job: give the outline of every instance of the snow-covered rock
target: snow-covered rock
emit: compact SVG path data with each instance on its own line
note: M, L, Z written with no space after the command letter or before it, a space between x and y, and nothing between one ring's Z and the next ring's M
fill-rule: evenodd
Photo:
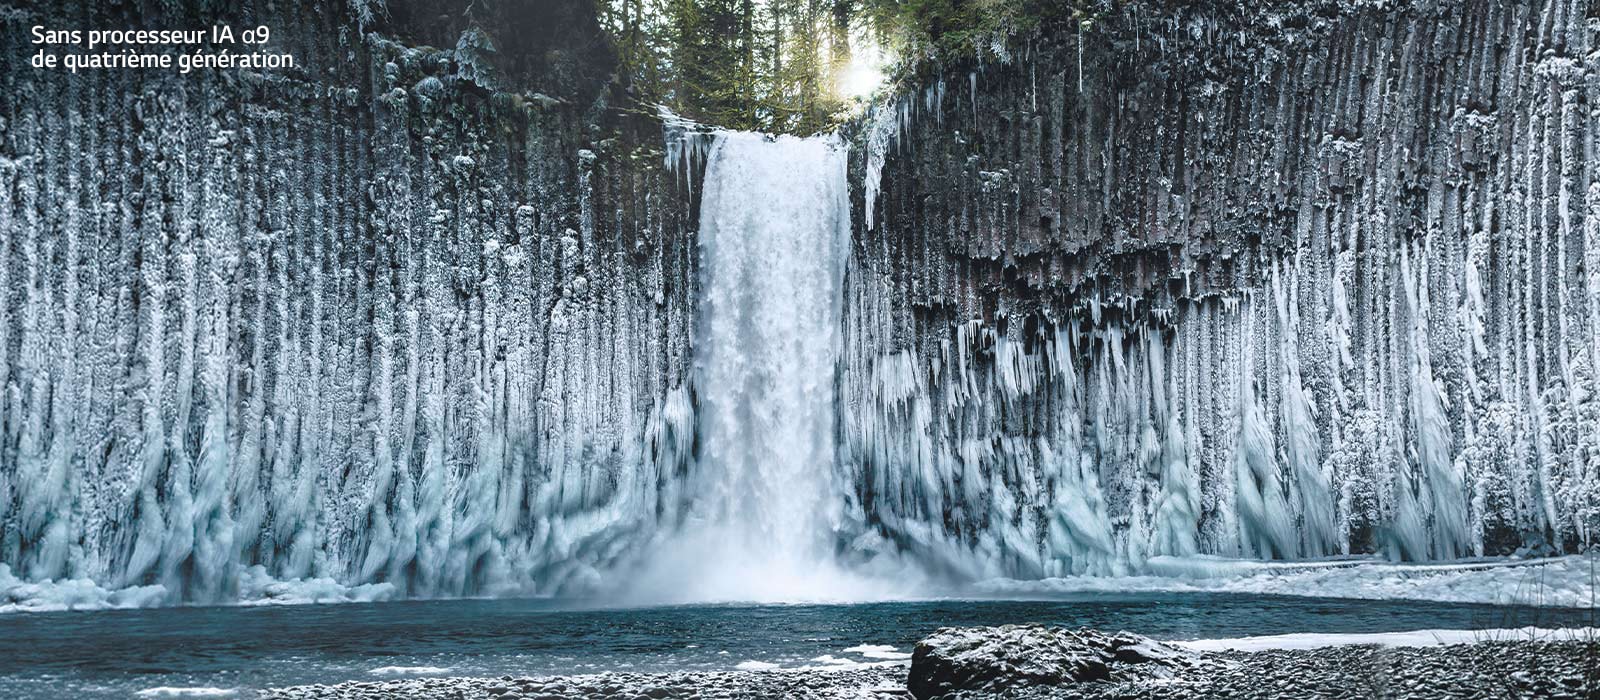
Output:
M918 699L939 697L954 691L997 691L1019 687L1127 680L1136 677L1163 676L1206 663L1198 654L1137 635L1124 632L1109 634L1090 629L1072 630L1031 624L973 628L943 628L916 644L908 679L908 690Z

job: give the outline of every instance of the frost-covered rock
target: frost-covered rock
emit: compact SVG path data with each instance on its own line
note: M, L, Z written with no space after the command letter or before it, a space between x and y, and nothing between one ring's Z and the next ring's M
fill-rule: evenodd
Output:
M1013 688L1000 693L966 691L953 694L972 700L1002 697L1012 700L1197 700L1283 700L1289 698L1370 698L1385 697L1466 698L1595 698L1600 691L1600 680L1593 672L1593 644L1571 639L1563 641L1520 640L1406 648L1355 645L1218 653L1224 664L1194 666L1165 677L1144 676L1121 681ZM285 700L340 698L350 700L505 698L800 698L814 700L905 698L905 671L896 665L859 668L818 668L772 671L621 673L552 677L425 677L266 689L258 697Z
M1594 33L1585 2L1153 3L1136 0L1109 9L1086 31L992 52L1009 60L926 71L875 107L831 179L849 177L849 232L838 304L772 304L769 319L827 311L767 340L778 348L839 336L816 357L815 388L835 397L816 468L827 478L818 529L856 569L937 571L968 580L1141 576L1197 556L1297 560L1370 553L1405 560L1583 551L1600 541L1600 184L1594 180ZM444 25L430 41L330 30L340 17L247 0L240 9L275 27L303 65L274 75L13 72L0 126L0 562L10 566L14 607L153 595L162 602L319 598L561 592L614 580L692 516L730 493L799 493L701 461L713 394L691 377L708 344L694 337L707 308L697 220L714 132L664 113L661 159L653 129L616 128L603 59L534 81L512 69L562 53ZM119 22L127 12L36 2L29 24ZM1411 595L1496 599L1515 590L1416 584ZM760 208L818 183L796 170L796 188L739 204ZM372 2L361 1L345 28L372 27ZM0 60L23 65L28 44L6 42Z
M1229 3L1117 4L1084 32L1035 42L1012 63L952 63L918 77L871 113L854 166L863 194L846 297L842 394L846 471L861 529L878 529L911 559L954 565L975 579L1143 574L1154 557L1203 555L1283 561L1371 553L1406 562L1586 550L1600 539L1600 403L1594 390L1600 291L1600 185L1594 182L1593 113L1565 47L1596 45L1582 2L1543 0L1508 10L1489 3ZM1464 60L1501 79L1485 81L1461 71L1420 79L1429 68ZM1470 45L1431 42L1435 29L1465 36L1491 25ZM1366 75L1413 76L1379 86Z
M939 697L955 691L993 691L1032 686L1127 680L1136 677L1164 676L1204 664L1198 654L1126 632L1108 634L1090 629L1072 630L1029 624L974 628L942 628L915 645L907 686L917 699Z
M287 40L298 69L265 75L103 72L87 83L63 71L36 71L7 84L0 149L0 568L0 610L192 602L315 601L555 592L589 583L644 548L680 497L660 482L686 471L694 406L687 402L695 249L686 202L664 170L578 169L617 124L588 111L603 85L539 80L547 47L466 32L454 51L426 48L394 18L382 31L351 34L359 18L339 17L338 4L243 0L237 9ZM29 23L107 25L131 21L144 9L39 5L28 10ZM488 72L495 60L511 65L536 50L534 66L515 75ZM25 46L0 41L0 63L23 65ZM515 97L536 88L555 96L529 103ZM648 257L631 253L635 240L652 241Z

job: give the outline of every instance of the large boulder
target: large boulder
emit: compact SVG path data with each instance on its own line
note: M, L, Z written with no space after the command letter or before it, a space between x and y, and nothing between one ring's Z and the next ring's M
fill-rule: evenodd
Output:
M1031 624L973 628L942 628L915 645L907 686L914 697L921 699L940 697L956 691L992 692L1009 688L1169 676L1175 671L1203 663L1198 654L1126 632L1108 634L1090 629L1072 630Z

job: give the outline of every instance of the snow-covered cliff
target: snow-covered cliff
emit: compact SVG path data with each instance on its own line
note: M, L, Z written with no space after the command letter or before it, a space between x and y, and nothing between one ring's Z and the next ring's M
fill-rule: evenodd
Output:
M1600 25L1583 2L1124 3L1075 34L1035 42L997 41L980 61L927 66L849 134L851 244L839 287L785 277L790 289L841 289L837 362L814 356L827 337L763 337L754 354L789 369L751 375L693 347L710 333L698 236L708 140L671 126L665 167L658 123L617 108L592 18L576 11L520 48L430 16L370 17L362 4L235 11L225 19L271 23L297 68L266 73L46 72L27 69L28 44L0 45L0 573L0 595L43 595L26 581L81 579L60 589L82 601L210 601L324 590L329 597L568 592L612 585L703 513L751 509L707 499L778 491L729 482L770 468L825 490L825 518L800 518L844 568L903 567L964 577L1136 572L1154 554L1294 558L1369 552L1417 560L1588 547L1600 529L1600 417L1593 376L1600 353ZM832 415L820 447L784 431L783 465L729 460L727 440L708 453L704 376L826 376L800 393L837 402L716 431L755 438ZM0 10L8 37L35 23L164 22L162 3ZM790 219L839 217L839 201L774 209ZM758 265L770 251L743 242L720 250ZM728 406L782 392L718 392Z
M658 164L609 136L625 128L596 86L557 91L567 73L605 60L604 55L567 55L520 84L495 76L477 35L464 32L454 49L411 48L362 27L362 18L331 3L267 4L218 21L268 24L298 61L295 70L265 72L106 71L74 74L29 69L27 42L0 44L0 388L0 562L23 580L87 578L106 588L159 584L166 600L228 600L252 580L327 578L344 583L382 582L409 596L546 591L593 578L656 525L658 480L683 468L692 436L686 379L695 278L688 208ZM28 26L158 25L194 19L149 7L74 4L0 12L6 37L26 37ZM542 60L557 50L537 44L529 50ZM659 126L647 124L652 146L659 150Z
M987 61L931 68L863 128L863 216L847 289L844 441L863 520L911 551L967 572L1020 576L1127 571L1150 555L1212 554L1284 558L1367 552L1414 560L1589 547L1600 534L1600 411L1594 373L1600 358L1600 20L1584 2L1227 3L1129 4L1070 35L1026 45L997 43Z

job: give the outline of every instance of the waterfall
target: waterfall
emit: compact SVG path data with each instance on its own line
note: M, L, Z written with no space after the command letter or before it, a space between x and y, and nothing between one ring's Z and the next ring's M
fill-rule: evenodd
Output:
M834 466L835 370L839 347L841 288L849 226L844 146L833 138L770 139L754 134L730 133L720 137L708 163L701 215L701 316L697 333L696 374L701 397L702 459L712 485L711 498L731 524L782 561L815 559L820 514L824 511Z
M706 159L700 219L700 294L695 346L695 379L699 400L697 469L690 482L691 516L648 566L648 596L671 595L686 600L790 600L825 598L841 594L840 585L859 583L834 561L832 538L846 486L836 481L836 375L841 346L842 287L850 232L846 145L836 136L799 138L721 131L713 136Z

